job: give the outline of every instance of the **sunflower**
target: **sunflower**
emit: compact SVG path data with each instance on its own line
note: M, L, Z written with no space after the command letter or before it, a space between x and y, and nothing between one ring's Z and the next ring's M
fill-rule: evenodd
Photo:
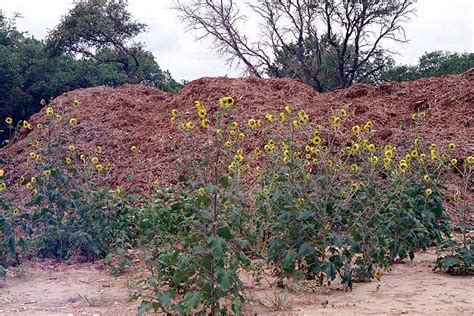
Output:
M289 113L288 114L292 113L292 108L288 105L287 104L284 108L285 112Z
M44 170L43 172L43 176L48 177L52 176L51 175L51 170Z
M455 166L458 162L458 160L454 158L450 160L451 165Z
M307 115L305 111L302 110L298 112L298 116L301 122L303 123L307 123L309 120L309 116Z
M339 111L341 116L344 118L348 117L348 111L346 109L342 109Z
M282 122L286 121L287 116L285 112L281 112L279 113L280 119Z
M72 163L72 159L70 157L66 157L65 159L65 163L68 165L70 165Z
M41 106L45 106L46 104L46 100L45 99L41 99L40 104Z
M74 100L72 103L72 104L74 108L78 108L80 106L80 102L78 100Z
M370 121L367 121L364 125L363 129L366 131L370 132L372 128L373 124L372 121L368 120Z
M359 168L357 164L354 163L350 165L350 170L353 172L357 172L357 171Z
M241 163L244 159L243 155L242 154L238 154L234 156L234 160L238 163Z
M6 191L6 184L4 183L0 183L0 192L4 191L5 189Z
M351 129L354 134L357 135L359 134L361 129L359 125L356 125L351 128Z
M265 117L270 123L273 123L274 121L274 116L271 114L266 114Z
M419 156L419 153L417 149L416 148L412 150L411 149L410 156L411 157L415 158Z
M354 153L358 153L360 148L359 144L358 143L354 143L351 148L352 152Z
M469 165L474 165L474 156L469 156L466 158L466 162L467 161Z
M427 183L430 182L430 176L427 174L426 173L423 177L423 181Z
M99 163L99 159L97 157L93 157L92 159L91 157L91 162L96 165Z
M5 173L3 169L0 169L0 178L4 177Z
M46 110L46 115L49 117L53 116L54 112L54 109L51 107L47 107Z
M69 125L73 126L77 125L77 120L76 118L72 118L70 119L69 120Z
M221 107L227 108L231 108L234 107L235 103L235 99L229 96L225 97L224 97L220 99L219 98L219 103Z
M456 146L454 143L450 143L448 146L448 147L450 150L454 150Z
M190 130L194 129L195 125L193 122L190 121L185 124L185 128Z
M75 146L71 144L72 145L69 145L68 149L70 149L68 150L72 152L75 151Z
M257 127L257 121L253 118L252 118L248 120L247 124L249 128L253 129Z
M96 167L96 169L98 172L102 172L103 170L103 166L101 164L97 164Z
M433 194L433 190L430 188L429 188L425 190L425 195L428 196L432 195Z
M370 158L370 162L374 165L376 165L378 163L379 159L377 156L373 156Z
M238 123L234 121L234 123L233 121L230 125L230 129L233 130L237 129L238 125Z
M5 119L5 123L9 125L12 125L13 121L14 120L10 117L6 117Z
M18 215L19 213L19 208L15 208L14 207L13 212L14 215Z
M201 121L201 126L206 129L208 129L210 127L210 123L209 119L206 118Z
M353 182L351 185L351 189L352 187L353 191L357 191L359 190L361 185L359 184L361 183L356 182Z
M332 116L331 119L331 124L336 127L339 127L341 123L341 121L340 117L336 116Z
M195 106L197 110L198 110L204 107L202 102L199 100L195 100L194 103ZM176 113L177 115L177 110Z
M197 114L200 119L205 119L207 114L207 111L203 108L199 109L198 108Z
M293 128L296 130L300 128L300 125L298 121L297 120L293 120L292 123Z
M171 112L171 120L173 121L178 117L178 113L177 109L172 109Z

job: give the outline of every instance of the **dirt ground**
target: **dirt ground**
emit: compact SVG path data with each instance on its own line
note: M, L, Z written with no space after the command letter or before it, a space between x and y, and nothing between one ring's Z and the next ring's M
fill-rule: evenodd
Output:
M397 315L407 314L412 315L473 315L474 311L474 276L452 276L432 272L432 265L436 257L434 248L425 253L417 253L414 262L394 265L391 272L384 273L380 282L375 281L370 283L356 284L352 293L342 290L340 284L332 284L329 289L308 293L289 294L281 290L271 289L264 285L261 289L252 289L250 295L251 299L247 306L247 315L378 315L382 314ZM128 302L128 297L136 287L130 274L115 278L105 270L101 263L68 265L51 261L30 262L9 270L9 277L0 286L0 315L91 315L95 314L108 315L134 315L139 302Z

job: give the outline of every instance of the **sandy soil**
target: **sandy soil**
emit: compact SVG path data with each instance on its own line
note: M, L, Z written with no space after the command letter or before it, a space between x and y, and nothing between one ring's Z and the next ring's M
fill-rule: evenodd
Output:
M248 315L262 314L295 315L376 315L384 314L395 315L407 314L412 315L474 315L474 276L452 276L432 272L432 264L436 257L433 248L426 253L418 253L414 262L394 265L392 271L384 274L380 282L374 282L363 284L356 284L352 292L344 292L338 284L331 285L328 291L317 293L310 293L289 294L281 290L270 289L266 287L253 290L251 294L253 298L247 307ZM0 284L0 315L69 315L95 314L110 315L134 315L138 303L126 301L135 286L130 275L116 278L110 275L100 263L68 265L45 261L38 263L28 263L9 271L10 276L5 282Z

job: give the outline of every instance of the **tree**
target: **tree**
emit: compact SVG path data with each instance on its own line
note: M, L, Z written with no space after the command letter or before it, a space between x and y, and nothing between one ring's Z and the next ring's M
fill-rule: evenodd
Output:
M75 6L62 19L61 23L54 28L48 35L46 43L51 56L57 56L65 52L80 54L87 58L91 58L103 63L113 63L120 64L129 77L136 77L140 64L138 55L143 52L141 44L133 41L135 37L146 30L146 25L132 20L131 15L127 10L127 0L75 0ZM110 53L104 55L103 50Z
M247 72L258 77L268 74L272 76L281 77L289 74L312 86L318 91L323 91L333 86L325 76L325 68L331 64L336 68L337 88L345 88L356 82L363 81L379 73L386 66L381 60L387 60L392 53L382 47L382 42L386 40L401 42L407 42L403 26L414 11L413 0L385 1L373 0L265 0L249 3L248 7L260 21L261 28L257 41L252 42L249 35L241 31L246 19L237 5L237 0L190 0L185 3L178 0L176 8L187 28L199 32L199 39L208 38L212 39L218 52L227 57L227 61L231 64L237 61L245 66Z
M431 52L428 52L421 56L417 65L402 65L389 67L381 76L382 80L387 81L396 81L400 82L414 80L426 77L431 77L449 74L455 74L462 73L474 67L474 53L463 53L463 54L438 51Z
M74 52L66 51L52 57L44 42L31 37L28 33L19 32L15 26L15 18L7 19L0 10L0 147L8 137L8 130L4 120L5 116L12 117L15 122L26 118L40 110L40 100L52 98L71 90L102 85L116 86L125 83L140 83L159 88L165 91L177 91L183 86L174 80L168 71L162 71L152 54L142 49L138 50L134 56L125 55L114 47L104 48L94 53L97 58L79 58ZM123 63L107 62L119 58L133 66L135 57L139 65L132 78L123 68Z

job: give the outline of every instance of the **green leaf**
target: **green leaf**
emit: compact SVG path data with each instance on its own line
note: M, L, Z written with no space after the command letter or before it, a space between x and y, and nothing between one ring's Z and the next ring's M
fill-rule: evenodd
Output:
M233 237L233 236L232 232L230 228L226 226L227 227L223 227L218 230L218 235L223 238L227 241L231 240Z
M460 265L461 261L455 256L447 256L442 259L442 267L443 271L448 271L457 266Z
M206 191L212 193L212 194L216 194L219 193L219 189L216 185L210 184L209 183L206 187Z
M159 303L166 308L169 308L171 306L172 298L169 292L164 292L166 293L161 293L158 297Z
M227 246L226 242L222 237L218 236L210 236L207 240L208 245L213 253L215 259L219 260L223 257L224 257Z
M229 187L229 180L228 176L223 176L219 178L219 182L225 190L226 189Z
M203 296L201 292L193 291L185 294L183 302L183 305L186 313L190 313L200 305L203 299Z
M309 256L313 254L314 254L315 250L312 246L306 243L303 243L300 247L298 252L297 257L302 258Z
M296 252L290 250L288 251L286 251L282 261L282 267L285 272L293 272L295 267Z
M331 262L324 262L324 263L320 265L320 270L327 276L325 277L332 279L330 280L334 280L336 276L336 272L335 265Z
M229 291L232 288L234 280L234 274L232 270L226 269L222 267L217 267L215 270L215 274L219 287L225 292Z
M151 302L146 301L142 301L137 311L137 316L141 316L148 312L152 311L153 310L153 306Z
M202 259L201 264L203 267L209 271L212 269L212 257L210 256L204 256Z

